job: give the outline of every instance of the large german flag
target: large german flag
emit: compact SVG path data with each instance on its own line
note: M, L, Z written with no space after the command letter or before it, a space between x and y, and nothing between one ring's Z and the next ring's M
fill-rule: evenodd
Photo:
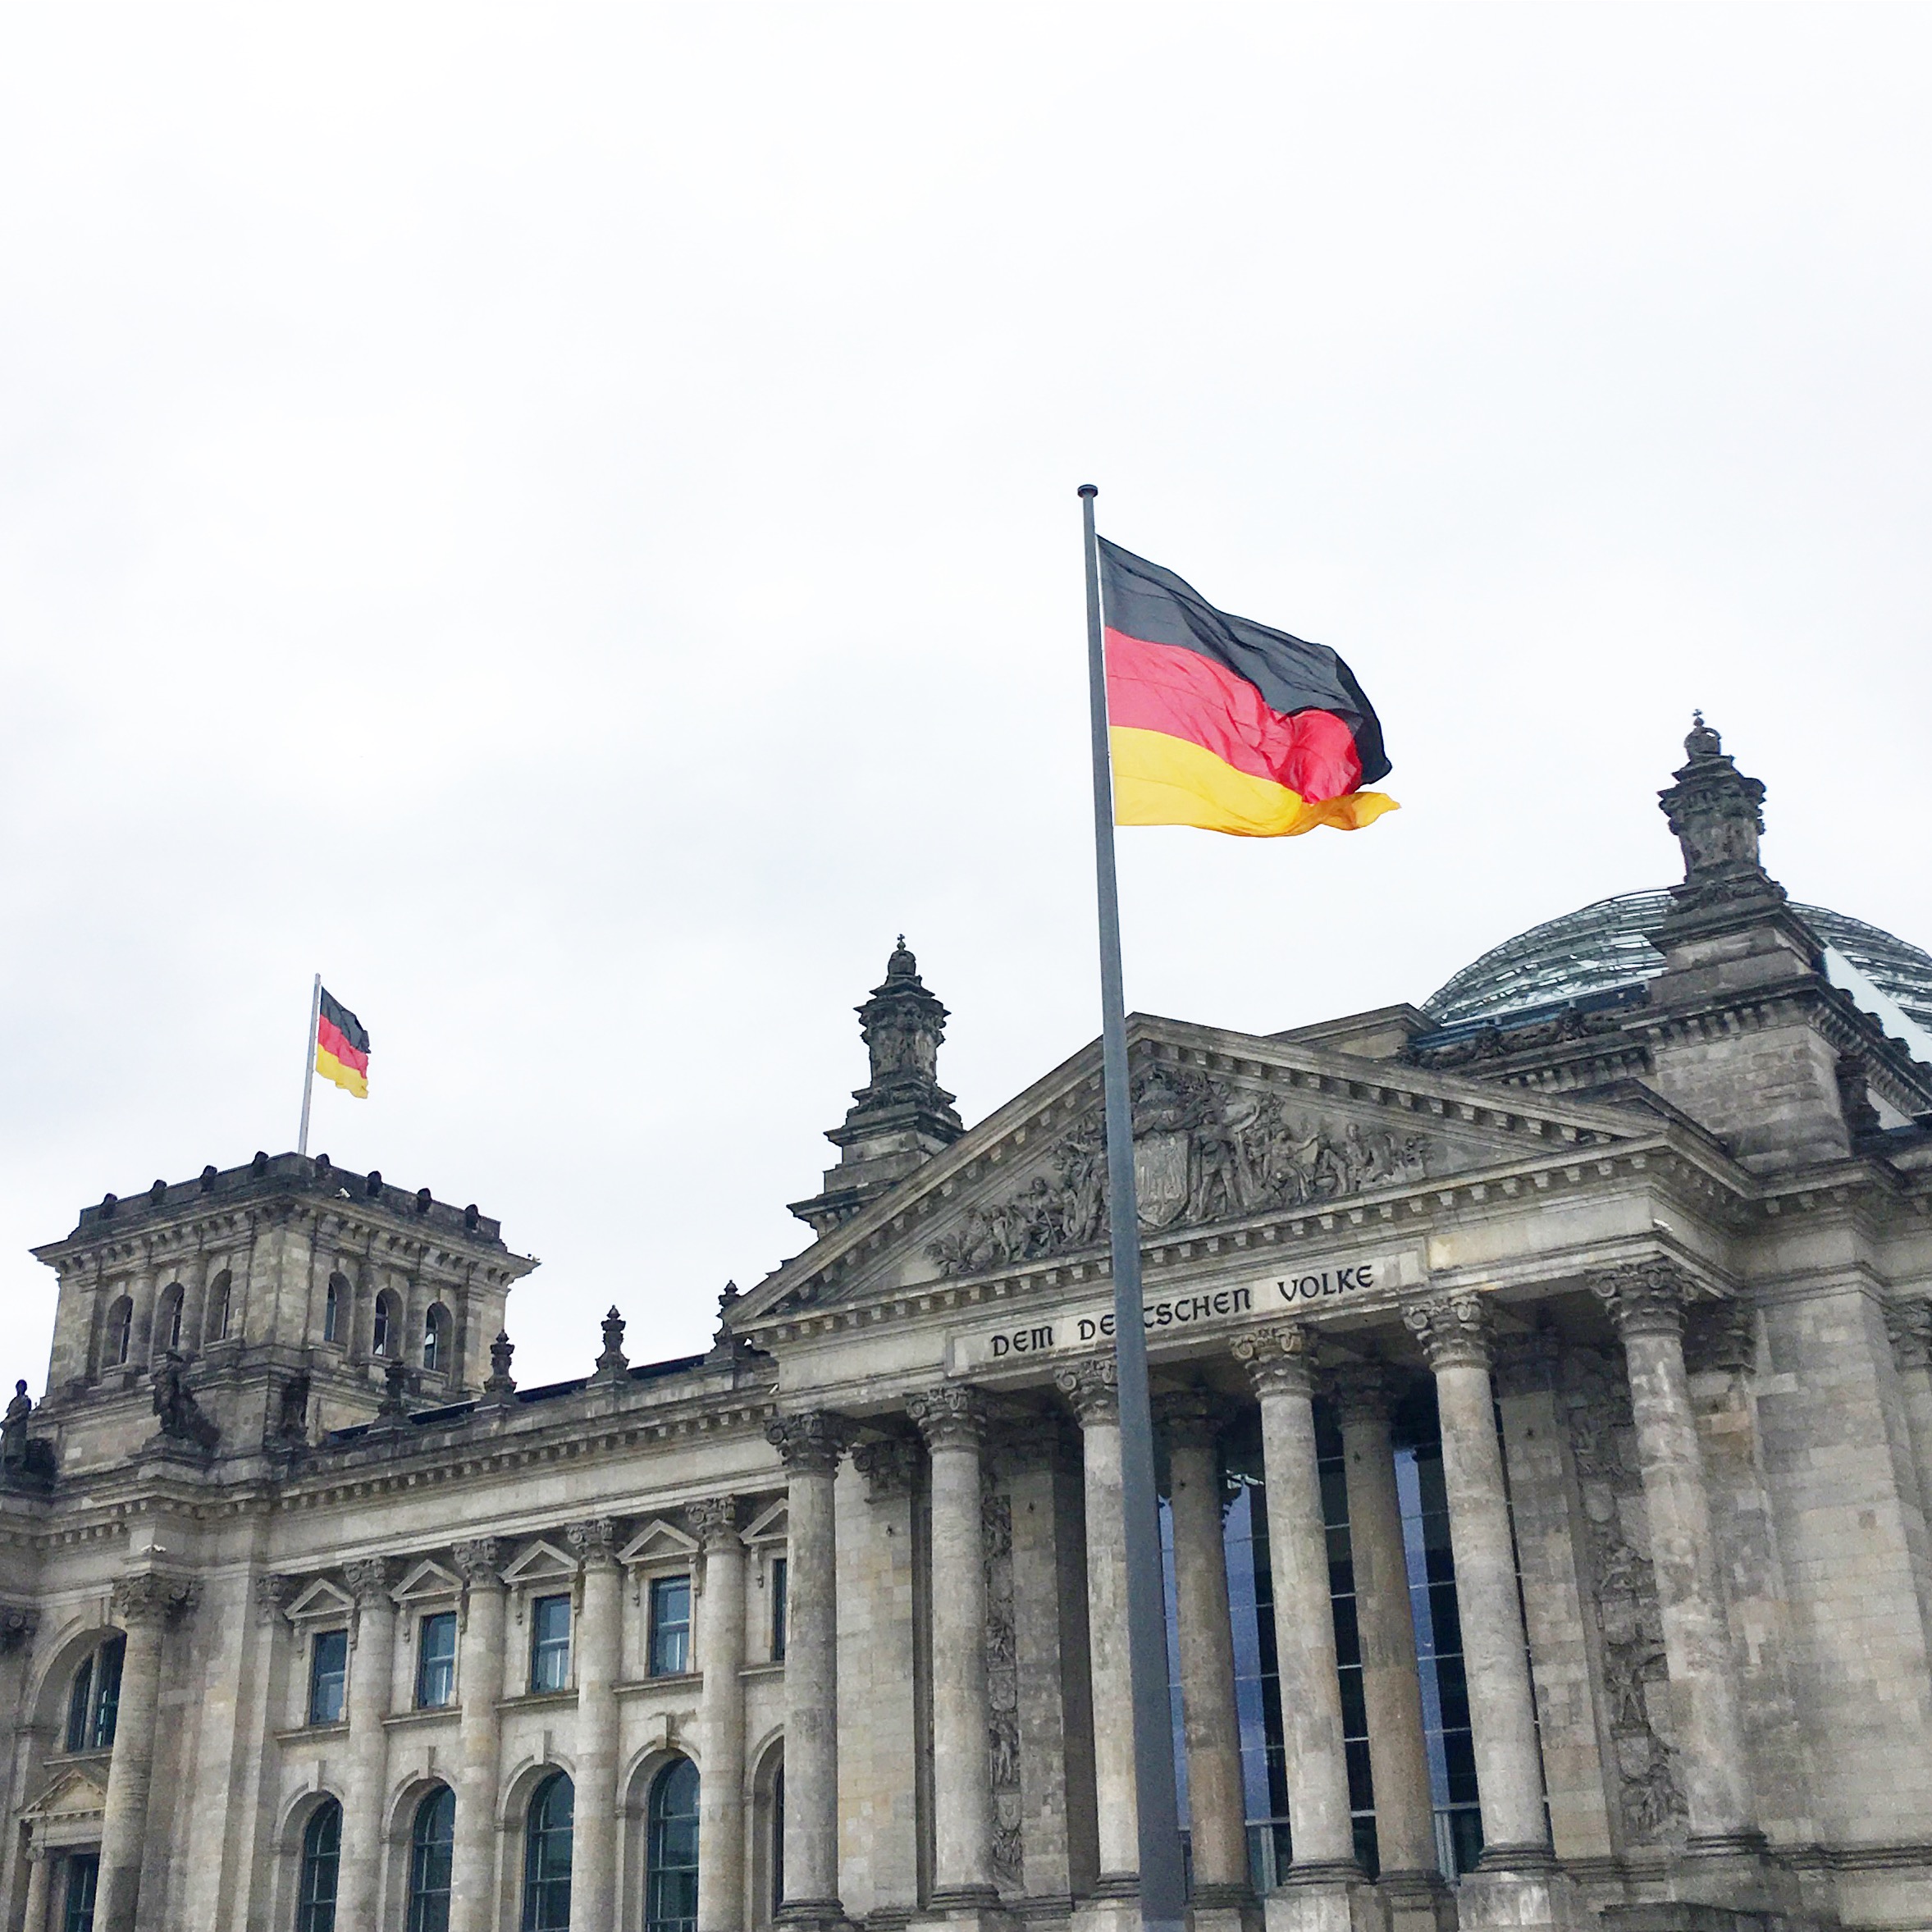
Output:
M1104 613L1107 692L1117 824L1181 824L1256 838L1297 834L1321 825L1359 829L1396 806L1393 798L1360 788L1390 771L1377 715L1345 663L1332 650L1214 610L1180 578L1102 539L1098 542Z
M315 1048L315 1071L357 1098L368 1097L367 1079L370 1045L369 1035L355 1015L323 989L320 989Z

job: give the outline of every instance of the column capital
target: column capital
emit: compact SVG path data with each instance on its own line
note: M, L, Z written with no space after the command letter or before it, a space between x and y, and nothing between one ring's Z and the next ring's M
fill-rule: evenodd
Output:
M111 1602L113 1620L129 1630L138 1626L160 1626L176 1617L190 1614L199 1601L199 1588L197 1582L157 1571L144 1571L116 1578L112 1587Z
M1154 1416L1172 1447L1212 1450L1217 1444L1226 1423L1223 1401L1214 1392L1200 1387L1166 1392L1154 1399Z
M378 1557L354 1560L344 1565L344 1577L359 1607L375 1607L392 1603L389 1593L395 1578L395 1565L392 1559Z
M685 1515L701 1547L706 1552L742 1546L739 1533L739 1500L734 1494L700 1499L685 1506Z
M850 1441L851 1428L843 1418L821 1410L773 1418L766 1425L765 1437L776 1448L788 1473L834 1473Z
M1687 1307L1695 1293L1695 1286L1688 1274L1674 1261L1656 1258L1593 1272L1587 1278L1592 1294L1606 1307L1620 1335L1683 1335Z
M1313 1395L1317 1348L1316 1339L1309 1327L1297 1322L1283 1322L1249 1331L1234 1338L1231 1351L1245 1368L1258 1397L1279 1394Z
M462 1540L453 1546L453 1563L469 1588L501 1589L505 1587L501 1573L502 1545L495 1537Z
M1117 1425L1119 1414L1117 1363L1112 1358L1096 1357L1057 1369L1054 1377L1056 1386L1073 1408L1083 1427L1098 1425Z
M266 1573L257 1576L254 1582L253 1597L258 1618L263 1622L272 1624L281 1613L293 1590L295 1579L281 1573Z
M852 1451L854 1465L866 1480L869 1502L879 1502L910 1495L914 1487L917 1465L916 1444L908 1437L882 1437L860 1444Z
M618 1524L614 1518L601 1516L569 1523L564 1534L578 1560L587 1569L614 1565Z
M1932 1366L1932 1303L1920 1298L1888 1301L1884 1307L1884 1320L1897 1365L1901 1369L1916 1369Z
M1460 1291L1436 1295L1408 1305L1403 1311L1403 1321L1418 1344L1432 1371L1457 1366L1490 1368L1493 1352L1493 1320L1487 1300L1477 1291Z
M968 1383L949 1383L909 1395L906 1402L907 1411L931 1451L961 1447L979 1448L984 1441L989 1418L988 1404L980 1391Z
M1499 1395L1515 1395L1550 1391L1555 1387L1560 1359L1560 1344L1555 1331L1539 1327L1527 1333L1497 1336L1495 1346L1495 1360Z
M39 1617L39 1610L30 1606L8 1606L0 1611L0 1654L9 1654L30 1643L38 1629Z
M1386 1422L1400 1392L1400 1385L1390 1368L1378 1361L1355 1361L1336 1364L1327 1377L1327 1391L1334 1401L1343 1424L1358 1422Z

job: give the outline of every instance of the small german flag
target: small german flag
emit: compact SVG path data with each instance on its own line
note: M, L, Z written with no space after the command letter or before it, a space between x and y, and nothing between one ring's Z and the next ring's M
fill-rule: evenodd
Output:
M367 1080L370 1042L368 1034L354 1013L322 988L319 991L314 1066L317 1072L357 1098L368 1098Z
M1217 610L1175 574L1100 539L1108 710L1117 825L1181 824L1253 838L1299 834L1319 825L1359 829L1397 806L1393 798L1360 788L1390 771L1377 715L1346 664L1332 650Z

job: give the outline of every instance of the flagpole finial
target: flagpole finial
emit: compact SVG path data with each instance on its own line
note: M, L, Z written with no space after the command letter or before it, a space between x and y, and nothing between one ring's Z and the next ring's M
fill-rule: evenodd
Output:
M1090 498L1096 497L1098 494L1098 486L1089 483L1079 486L1077 492L1078 496L1083 498Z

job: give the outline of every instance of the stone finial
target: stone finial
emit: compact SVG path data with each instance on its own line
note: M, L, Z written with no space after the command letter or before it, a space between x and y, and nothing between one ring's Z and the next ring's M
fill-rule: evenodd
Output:
M1056 1370L1054 1378L1056 1386L1074 1409L1083 1427L1118 1424L1119 1404L1117 1364L1112 1359L1095 1357Z
M591 1381L598 1382L619 1381L628 1376L628 1363L622 1345L627 1325L614 1304L609 1310L601 1324L603 1350L596 1359Z
M1178 1448L1213 1449L1217 1444L1227 1420L1225 1403L1211 1391L1198 1387L1163 1393L1154 1400L1154 1416L1171 1446Z
M1670 888L1679 914L1710 910L1752 899L1777 904L1786 899L1785 891L1763 870L1759 843L1764 828L1761 810L1765 788L1762 782L1738 773L1732 757L1722 751L1720 734L1705 724L1700 710L1685 741L1687 764L1674 774L1675 783L1659 794L1660 806L1679 842L1685 865L1684 882Z
M344 1565L344 1574L350 1592L359 1606L377 1605L386 1600L395 1578L395 1565L391 1558L374 1557L353 1560Z
M409 1398L411 1391L412 1372L408 1364L399 1357L389 1359L385 1366L385 1392L377 1413L377 1421L392 1423L406 1421L409 1414Z
M735 1496L725 1496L701 1499L686 1506L686 1514L701 1546L707 1551L728 1546L738 1537L738 1500Z
M776 1448L787 1470L793 1473L833 1473L850 1441L850 1427L843 1418L824 1412L810 1412L773 1418L766 1425L766 1439Z
M907 1396L907 1412L932 1452L958 1447L978 1448L984 1441L989 1421L988 1406L980 1391L968 1384L951 1382Z
M1661 1257L1597 1272L1587 1278L1592 1293L1605 1306L1623 1338L1642 1335L1683 1335L1687 1307L1694 1293L1694 1283L1676 1263Z
M498 1537L481 1537L459 1541L454 1546L452 1554L454 1564L468 1587L501 1588L503 1585L501 1573L502 1545Z
M852 1452L853 1464L866 1479L868 1500L876 1502L911 1495L916 1482L918 1462L916 1445L907 1437L878 1438L859 1445Z
M1441 1294L1411 1304L1404 1309L1403 1318L1434 1372L1452 1367L1469 1366L1488 1369L1493 1354L1493 1323L1489 1304L1482 1295L1472 1290Z
M1922 1299L1909 1299L1887 1302L1883 1311L1897 1366L1901 1369L1921 1369L1932 1365L1932 1303Z
M936 1085L936 1057L948 1015L942 1003L922 984L916 959L901 934L888 961L885 980L857 1011L870 1057L872 1090L904 1082L925 1086Z
M586 1568L601 1567L614 1563L618 1524L613 1518L603 1516L573 1523L565 1528L565 1539L579 1563Z
M1372 1361L1357 1361L1337 1364L1327 1374L1327 1387L1344 1424L1359 1421L1386 1422L1400 1392L1396 1379L1385 1364Z
M1286 1322L1252 1330L1235 1336L1231 1351L1246 1370L1257 1395L1286 1393L1312 1395L1318 1345L1315 1337L1305 1325Z
M491 1373L483 1384L482 1391L486 1397L498 1400L505 1400L514 1393L517 1386L510 1371L515 1347L505 1331L500 1331L490 1347Z

